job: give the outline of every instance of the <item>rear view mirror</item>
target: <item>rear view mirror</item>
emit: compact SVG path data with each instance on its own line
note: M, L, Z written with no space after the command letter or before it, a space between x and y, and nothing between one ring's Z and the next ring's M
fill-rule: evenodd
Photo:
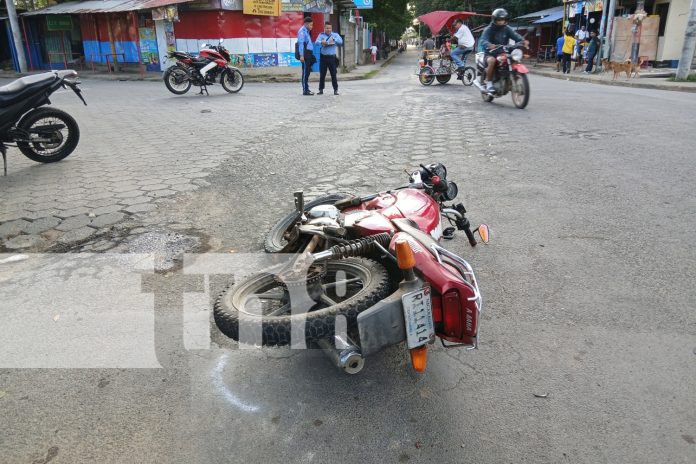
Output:
M489 228L486 224L482 224L478 227L477 231L479 234L482 241L482 242L487 244L489 241Z

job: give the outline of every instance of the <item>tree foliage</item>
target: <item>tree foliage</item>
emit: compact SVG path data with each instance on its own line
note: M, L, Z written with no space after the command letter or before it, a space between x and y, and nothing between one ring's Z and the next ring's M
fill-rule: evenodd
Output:
M390 38L400 38L404 31L411 23L413 19L412 13L408 9L408 5L413 1L405 0L375 0L373 10L361 10L361 14L367 22L374 25L378 30L385 31Z

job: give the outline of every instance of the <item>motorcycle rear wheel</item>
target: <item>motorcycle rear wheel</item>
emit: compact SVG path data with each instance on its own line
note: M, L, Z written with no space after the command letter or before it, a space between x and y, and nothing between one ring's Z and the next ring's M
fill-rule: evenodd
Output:
M172 66L165 71L164 78L165 85L170 92L177 95L182 95L188 92L192 85L186 72L182 69L176 66Z
M242 74L239 70L235 69L228 69L221 75L220 82L223 88L229 93L235 93L239 92L242 88L244 84L244 79Z
M292 253L298 251L303 241L298 237L289 242L284 236L294 225L295 220L297 216L297 212L291 212L276 223L267 234L264 243L265 250L269 253ZM331 205L342 199L346 198L351 195L343 193L337 193L319 197L305 204L304 212L316 206L323 205Z
M29 134L29 140L38 137L45 138L50 136L51 142L24 142L17 141L17 146L26 157L36 162L49 163L60 161L70 155L77 146L80 136L79 126L73 117L63 111L48 107L41 107L30 112L18 123L17 128L21 131ZM50 126L55 126L56 130L46 129L41 129Z
M343 315L346 319L346 331L355 330L358 314L386 297L390 291L390 281L386 269L377 262L362 258L349 258L339 260L327 261L325 274L320 277L314 288L322 289L309 300L309 296L301 286L294 287L299 293L291 299L290 292L293 287L280 282L274 273L280 270L281 266L249 276L228 287L218 298L214 307L214 319L221 332L234 340L240 340L240 323L242 327L243 342L256 345L279 346L291 344L293 324L299 325L306 341L311 342L332 337L336 330L336 318Z
M514 74L512 77L512 88L511 93L513 104L520 109L524 109L528 104L530 96L530 86L526 74Z

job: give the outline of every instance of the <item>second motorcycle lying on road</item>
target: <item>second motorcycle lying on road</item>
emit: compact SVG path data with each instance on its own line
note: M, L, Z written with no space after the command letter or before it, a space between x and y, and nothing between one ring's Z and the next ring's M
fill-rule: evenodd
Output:
M238 93L244 85L244 79L240 70L230 65L230 53L223 45L223 41L221 38L218 45L203 44L198 56L182 51L169 51L167 56L177 62L165 71L163 78L167 89L174 94L181 95L187 93L193 84L201 88L199 94L208 93L207 86L215 84L218 80L224 89L230 93Z
M384 192L358 197L339 194L324 196L305 204L301 191L295 194L295 211L279 221L268 234L265 244L266 251L273 253L290 253L290 262L259 272L236 282L222 293L216 302L214 314L217 326L226 335L236 340L259 345L284 345L308 342L310 346L320 346L340 368L349 373L357 373L363 368L364 358L390 345L406 342L414 369L419 372L426 369L427 345L439 337L444 345L477 349L482 297L472 268L467 261L441 246L440 238L454 238L455 227L442 228L443 219L465 232L471 247L477 244L474 233L478 233L484 242L488 242L488 226L482 225L472 232L463 204L446 206L445 202L454 200L458 192L456 184L447 180L447 169L441 164L431 164L411 173L408 185Z

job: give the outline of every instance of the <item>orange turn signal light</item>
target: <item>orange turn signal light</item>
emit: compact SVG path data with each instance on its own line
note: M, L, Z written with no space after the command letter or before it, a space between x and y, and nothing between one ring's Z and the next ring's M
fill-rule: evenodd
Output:
M426 370L427 362L427 344L416 348L410 349L411 362L413 369L417 372L423 372Z
M489 229L487 225L485 224L481 224L478 229L478 231L482 241L485 243L489 243Z
M396 249L397 261L398 265L401 270L413 269L416 265L415 257L408 240L398 240L395 245Z

